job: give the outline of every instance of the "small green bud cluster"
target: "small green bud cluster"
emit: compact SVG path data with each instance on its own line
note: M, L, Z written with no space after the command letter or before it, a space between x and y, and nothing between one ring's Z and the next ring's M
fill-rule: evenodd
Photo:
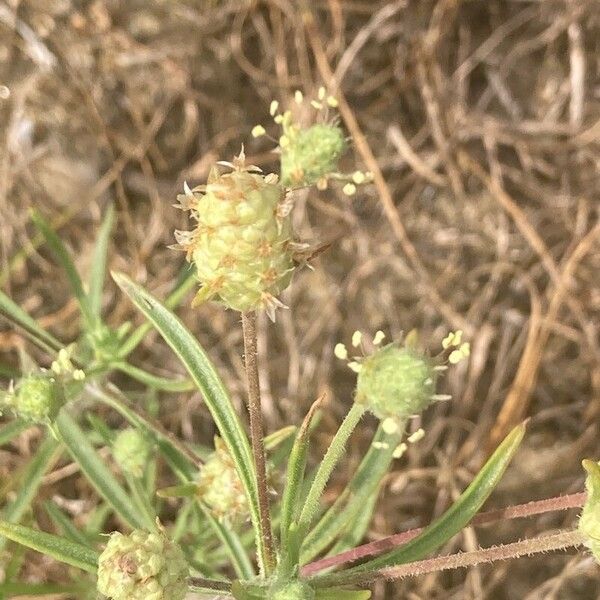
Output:
M399 424L412 416L419 414L434 401L448 400L451 396L435 394L438 373L448 368L438 360L434 360L418 349L409 337L404 345L393 343L381 346L385 336L382 331L378 331L371 342L375 350L370 355L355 357L348 361L348 366L357 373L356 402L362 404L381 421L389 434L396 430ZM462 332L458 331L447 336L442 345L449 353L449 362L455 363L469 355L469 345L462 342ZM337 344L334 351L335 355L342 360L348 360L348 350L344 344ZM352 347L357 348L363 346L362 332L356 331L352 339Z
M222 440L216 436L215 441L215 450L200 469L197 485L197 496L209 509L215 517L221 520L226 518L231 521L244 519L250 514L244 487L236 469L235 463Z
M348 146L345 134L335 119L328 119L329 109L337 107L337 100L332 96L327 96L325 88L321 87L316 99L310 100L311 107L317 111L317 117L320 121L305 127L297 121L290 110L278 113L279 104L276 100L271 103L270 113L276 123L281 127L282 133L279 139L279 151L281 159L281 176L282 184L287 187L307 186L316 184L319 189L327 189L328 179L338 179L346 182L342 191L348 195L353 195L356 191L356 185L372 180L371 174L358 171L352 174L343 174L338 172L338 163ZM252 131L253 137L261 137L267 133L263 125L256 125ZM295 101L298 106L305 104L303 95L298 89L295 93Z
M285 191L274 174L264 176L257 167L245 165L243 150L233 163L218 163L232 168L231 172L220 174L216 168L211 172L207 185L190 189L186 186L184 195L178 196L180 208L190 211L197 224L194 230L189 232L176 231L177 247L186 251L188 259L194 262L202 286L195 299L195 305L213 297L231 309L249 311L264 308L273 319L275 308L283 306L277 297L289 284L294 270L292 228Z
M54 421L65 402L65 394L62 382L54 373L40 371L29 375L19 381L12 393L8 393L5 403L18 417L28 421L50 424Z
M579 531L584 537L586 546L590 549L596 560L600 562L600 464L590 460L584 460L582 464L586 471L587 475L585 484L587 492L587 498L580 517L578 527Z
M183 551L166 537L163 532L150 532L136 530L127 536L117 532L113 533L99 558L97 590L113 600L183 600L187 592L187 581L189 570Z
M151 446L150 441L146 435L138 429L132 428L126 428L118 433L112 445L112 452L115 460L124 473L137 478L142 477L150 456L151 450Z

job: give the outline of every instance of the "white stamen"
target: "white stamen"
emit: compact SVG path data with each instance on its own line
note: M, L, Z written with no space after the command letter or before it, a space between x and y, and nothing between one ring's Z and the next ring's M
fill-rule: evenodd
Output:
M383 430L386 434L391 435L397 432L399 427L397 421L390 417L383 420L381 424Z
M373 344L377 346L378 345L385 339L385 334L383 331L379 330L375 333L375 335L373 339Z
M338 359L342 360L346 360L348 357L348 352L346 346L342 343L337 343L334 348L334 354Z
M361 344L362 338L362 333L358 330L353 333L352 338L352 345L355 349L357 347Z
M402 457L406 451L407 449L407 444L403 442L397 446L393 453L393 457L397 459Z
M414 443L419 441L424 437L425 433L425 431L421 428L419 428L419 429L410 435L406 440L410 443Z

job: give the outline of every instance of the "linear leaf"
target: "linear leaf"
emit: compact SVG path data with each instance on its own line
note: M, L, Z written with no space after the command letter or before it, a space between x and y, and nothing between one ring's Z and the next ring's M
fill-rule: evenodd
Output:
M132 378L150 387L160 390L170 392L183 392L195 389L195 383L189 379L170 379L154 375L144 370L134 366L124 361L110 363L112 367L128 375Z
M16 437L21 433L27 429L33 426L33 424L29 422L20 419L16 419L0 427L0 446L1 446L9 442Z
M54 501L48 501L44 503L44 508L48 514L54 525L63 535L69 539L82 545L90 547L90 542L83 532L76 528L71 518L64 513Z
M90 307L89 300L83 288L82 282L70 255L61 239L39 212L34 210L31 214L32 220L45 239L56 259L65 271L74 295L77 300L82 314L89 328L93 327L94 321Z
M28 337L41 348L50 354L61 349L63 344L39 325L31 316L22 309L5 294L0 290L0 312L4 314L9 320L25 331Z
M488 460L467 488L450 508L430 525L418 536L398 548L355 567L329 575L315 577L315 584L318 580L318 586L351 581L352 576L381 568L418 560L435 551L467 525L479 510L500 480L522 441L526 427L522 424L513 429Z
M22 596L32 597L33 596L40 596L72 594L83 594L84 590L82 587L75 585L63 584L43 583L39 584L33 583L11 582L0 583L0 594L8 594L8 598L14 598Z
M164 302L165 307L172 309L177 306L185 296L192 288L196 282L195 272L187 264L182 270L173 289ZM133 351L149 332L152 328L152 324L148 321L141 325L134 331L129 336L120 348L118 356L124 358Z
M249 442L241 422L235 410L224 385L203 348L177 317L146 291L122 274L113 274L113 278L136 306L153 324L180 359L202 393L204 400L235 463L239 476L247 494L251 517L256 532L260 531L259 524L258 497L255 470ZM256 536L260 551L263 544Z
M97 491L112 507L121 518L133 528L154 528L154 523L148 523L135 507L128 495L116 480L89 442L85 434L63 408L56 421L57 429L63 442L73 458L79 465L82 471Z
M358 513L364 513L364 508L372 497L376 495L380 482L386 474L393 459L393 454L404 433L405 426L400 427L396 432L390 434L386 433L381 424L374 436L373 441L351 480L329 509L325 513L306 538L302 547L301 564L305 564L313 559L336 539L346 528L351 527L356 520Z
M61 562L74 566L94 574L97 569L98 553L94 550L80 544L37 530L0 520L0 535L12 541L52 557Z
M48 469L58 458L60 454L58 442L49 435L42 443L31 461L19 476L20 485L16 496L12 502L7 505L1 513L2 519L8 522L14 523L19 522L30 505L38 490L44 475ZM0 538L0 550L5 546L5 540Z
M304 479L310 436L310 429L311 423L324 397L323 395L313 403L299 430L293 446L288 463L286 481L281 504L281 511L280 534L284 568L291 568L297 565L300 541L296 540L294 544L290 539L290 527L297 518L301 499L300 492Z
M102 294L104 286L109 241L114 222L115 211L114 206L110 204L101 224L95 246L93 255L90 275L88 283L89 291L88 295L90 310L93 318L98 322L100 319L102 299Z

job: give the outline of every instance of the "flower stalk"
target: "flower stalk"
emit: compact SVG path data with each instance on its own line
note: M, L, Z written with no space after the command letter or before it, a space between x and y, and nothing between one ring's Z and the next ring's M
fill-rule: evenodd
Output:
M272 572L275 565L275 555L270 514L265 454L260 390L258 369L257 350L256 315L254 311L242 312L242 322L244 345L244 361L247 379L248 407L250 426L251 447L256 469L259 505L260 535L262 542L262 569L266 575Z

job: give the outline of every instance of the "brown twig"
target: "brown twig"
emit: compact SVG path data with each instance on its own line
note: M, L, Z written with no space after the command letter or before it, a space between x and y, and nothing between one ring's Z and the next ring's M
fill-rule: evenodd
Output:
M258 493L259 513L262 541L264 545L264 561L263 568L266 574L270 573L275 563L275 557L270 516L264 444L259 378L258 372L257 349L256 315L254 311L242 312L242 321L244 344L244 358L247 381L251 444L256 470Z

